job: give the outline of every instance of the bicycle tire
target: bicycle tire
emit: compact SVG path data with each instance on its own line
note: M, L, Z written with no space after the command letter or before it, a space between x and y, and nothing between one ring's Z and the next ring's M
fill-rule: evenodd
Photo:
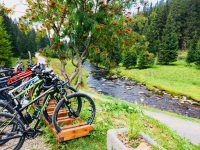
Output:
M53 125L57 133L58 133L62 131L62 127L57 123L57 119L59 115L59 110L63 107L61 106L65 105L70 102L70 98L71 99L79 97L81 100L82 101L84 97L85 98L87 98L85 99L89 102L91 109L91 114L87 120L88 121L83 120L88 124L92 124L93 121L95 116L96 110L94 102L88 95L81 93L76 93L69 95L65 98L67 98L67 103L65 99L60 100L55 109L53 113L52 120ZM83 101L82 104L80 115L79 113L77 117L77 118L82 116L81 115L81 114L84 108L83 103ZM68 107L68 112L72 111L71 110L70 111ZM70 117L70 116L66 116L69 117ZM69 113L67 114L69 115Z
M4 100L0 100L0 112L8 112L12 114L16 111L13 109L13 108L8 102Z
M19 130L19 127L21 131L22 129L22 132L26 131L25 130L25 128L23 124L16 116L14 118L14 115L7 113L0 113L0 117L8 118L11 119L10 125L12 123L13 123L17 125L18 126L17 130ZM23 146L25 139L24 133L23 135L22 133L22 135L19 140L18 144L12 149L17 150L18 150ZM11 140L4 140L6 141L2 141L0 142L1 146L0 144L2 150L3 150L3 147L4 149L6 143L10 141ZM0 135L0 139L3 137L1 132ZM1 125L1 120L0 122L0 127ZM7 147L6 149L8 149Z
M52 118L48 113L47 109L51 100L56 100L58 102L60 101L54 96L55 92L54 93L50 93L47 95L45 97L43 101L43 105L44 105L46 101L48 101L47 104L47 108L46 106L43 112L44 117L46 120L47 121L51 124L52 122ZM78 100L78 105L77 112L78 114L81 110L81 102L82 101ZM78 91L74 88L70 86L68 87L67 88L73 92L77 92ZM50 100L47 100L49 97L50 95Z

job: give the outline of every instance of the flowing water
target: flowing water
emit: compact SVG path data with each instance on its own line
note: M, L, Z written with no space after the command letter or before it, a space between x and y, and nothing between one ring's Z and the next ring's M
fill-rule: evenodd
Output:
M124 79L108 79L104 78L106 77L105 71L97 67L96 67L88 62L85 62L84 66L87 71L89 74L88 80L89 86L106 95L112 96L129 102L151 107L166 111L173 112L187 116L200 119L200 106L195 105L185 102L179 100L174 98L168 94L161 95L157 94L156 94L148 90L143 86L133 81L128 80Z

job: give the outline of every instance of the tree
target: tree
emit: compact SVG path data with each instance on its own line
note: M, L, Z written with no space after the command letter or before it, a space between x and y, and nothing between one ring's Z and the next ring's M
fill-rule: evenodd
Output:
M11 48L12 50L11 44L9 40L9 37L5 30L3 23L3 19L0 15L0 34L1 32L0 37L0 65L4 65L7 66L11 65L11 55L12 57Z
M80 85L82 78L82 65L86 59L90 56L90 52L89 48L93 43L93 45L98 43L97 49L98 47L101 52L104 52L105 56L102 56L107 63L108 64L114 65L119 59L115 60L116 62L113 62L113 55L118 55L117 49L121 48L120 47L115 39L121 39L117 36L117 30L121 32L121 27L125 32L122 33L123 37L129 38L128 42L131 42L130 38L133 33L130 28L130 25L134 23L132 19L129 17L124 16L123 10L130 8L134 2L127 0L114 1L108 0L101 0L103 1L95 0L73 0L75 1L67 0L62 1L46 0L26 0L28 8L25 15L20 19L19 28L24 31L30 30L30 27L36 23L40 22L42 25L40 32L44 37L47 31L51 39L52 50L56 51L61 62L61 72L68 83L69 83L78 76L77 85L78 87ZM68 38L68 48L71 52L71 56L72 64L76 67L73 73L70 78L65 70L66 62L66 51L63 40L67 40L65 39ZM110 52L106 54L107 49ZM100 34L104 32L104 35ZM125 19L127 21L124 23ZM109 49L105 48L108 47Z
M196 60L195 64L200 68L200 40L199 38L196 48Z
M163 50L160 51L158 57L159 57L158 60L161 64L170 64L168 63L176 61L177 57L178 42L178 38L176 32L175 33L174 19L172 17L171 12L168 17L166 26L164 31L164 35L162 40L163 40L162 46Z
M3 20L5 28L6 31L9 36L9 40L11 43L13 56L16 57L28 58L27 57L28 53L26 52L31 51L33 54L36 50L36 45L35 41L36 39L35 30L33 29L28 32L25 35L24 31L20 31L17 25L17 21L15 19L14 22L11 18L10 19L6 13L6 10L2 9L1 8L0 14L3 18Z
M123 59L122 63L123 61L123 66L127 68L129 68L137 65L137 54L136 50L132 47L129 49L124 49L123 52Z
M0 16L2 16L4 24L5 29L6 31L9 36L9 41L11 42L12 50L14 56L18 56L19 52L17 48L17 41L16 43L17 36L17 32L19 31L16 24L14 24L12 20L2 11L0 11Z
M45 47L50 46L50 42L48 36L47 35L43 37L40 37L37 43L37 49L44 49Z
M37 49L36 37L36 33L34 29L32 29L26 36L28 40L27 41L28 46L27 47L27 51L31 51L29 52L34 53Z
M184 10L186 13L185 17L185 21L184 23L186 27L184 31L185 37L184 37L187 43L187 47L190 48L191 48L192 40L194 36L198 39L200 38L200 22L199 18L200 14L200 1L198 0L186 0L185 2L185 6L186 5Z
M167 0L166 3L162 3L162 5L159 5L159 3L150 10L149 9L149 13L145 12L149 20L147 26L145 26L144 33L147 37L150 43L149 48L148 50L151 51L155 49L154 45L161 43L158 45L163 45L163 38L167 32L163 32L167 26L166 26L168 18L171 17L173 21L173 32L177 34L176 35L178 39L178 49L184 50L190 48L191 43L194 36L197 31L199 39L200 35L200 20L198 19L200 15L200 1L198 0ZM156 14L156 17L152 18L153 14ZM155 44L154 43L156 40Z
M191 41L190 43L190 47L188 51L187 60L186 58L187 63L192 63L196 62L197 58L196 59L197 53L198 48L199 50L198 41L198 36L196 32L195 35Z
M155 54L159 52L160 48L159 31L158 33L157 22L158 22L157 19L157 13L155 12L153 12L150 16L148 21L147 21L143 32L146 36L148 41L149 41L148 51Z

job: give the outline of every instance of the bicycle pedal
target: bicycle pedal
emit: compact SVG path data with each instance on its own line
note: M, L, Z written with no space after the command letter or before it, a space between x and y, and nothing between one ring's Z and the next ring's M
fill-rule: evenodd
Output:
M26 131L26 135L27 139L33 139L37 137L38 133L35 129L31 128L30 128Z
M38 129L36 129L36 131L38 134L42 134L44 132L42 130Z

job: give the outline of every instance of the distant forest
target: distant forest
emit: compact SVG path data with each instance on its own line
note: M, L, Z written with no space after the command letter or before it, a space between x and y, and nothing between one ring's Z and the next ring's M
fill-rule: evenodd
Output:
M161 1L157 3L153 8L151 4L148 8L144 8L144 14L148 19L148 20L143 30L143 34L145 34L150 45L149 46L148 51L154 53L155 53L161 49L179 49L184 50L192 48L194 48L200 38L200 0L165 0L161 0Z
M33 28L29 33L24 34L26 33L22 31L18 28L17 21L15 20L13 20L7 16L2 12L0 12L0 16L4 19L2 19L3 21L2 25L8 35L8 39L10 43L11 46L12 56L15 57L27 58L28 54L28 50L29 51L32 53L33 53L39 49L42 48L44 48L50 44L48 37L40 37L40 38L36 40L36 32Z
M145 40L148 46L146 50L148 51L147 55L152 57L150 64L160 63L161 64L168 64L177 60L178 50L188 50L187 61L189 63L194 63L200 66L200 4L200 0L161 0L154 6L151 4L145 6L143 10L133 17L138 18L141 16L146 18L145 25L142 24L142 29L138 27L137 23L135 26L131 27L133 31L141 35L145 35L146 39ZM42 49L50 45L50 41L47 36L38 38L34 29L27 33L26 34L18 28L16 21L11 19L2 12L0 12L0 16L3 23L0 24L0 28L2 32L5 30L4 36L0 34L0 52L2 59L11 57L11 54L8 53L11 48L12 56L15 57L27 58L27 51L31 51L33 53L39 49ZM126 61L128 63L127 67L134 66L139 62L143 62L142 68L147 66L145 60L144 62L146 54L138 53L133 42L132 49L130 48L126 52L122 50L122 47L117 47L115 53L111 54L112 61L117 61L112 64L119 64L122 60L124 65ZM96 63L100 63L104 64L105 59L100 59L101 57L95 53L90 55L90 59ZM50 54L53 53L50 48L46 54ZM157 63L154 59L154 56L158 60ZM2 40L7 38L6 42ZM129 65L129 59L131 63ZM1 44L4 42L6 44Z

